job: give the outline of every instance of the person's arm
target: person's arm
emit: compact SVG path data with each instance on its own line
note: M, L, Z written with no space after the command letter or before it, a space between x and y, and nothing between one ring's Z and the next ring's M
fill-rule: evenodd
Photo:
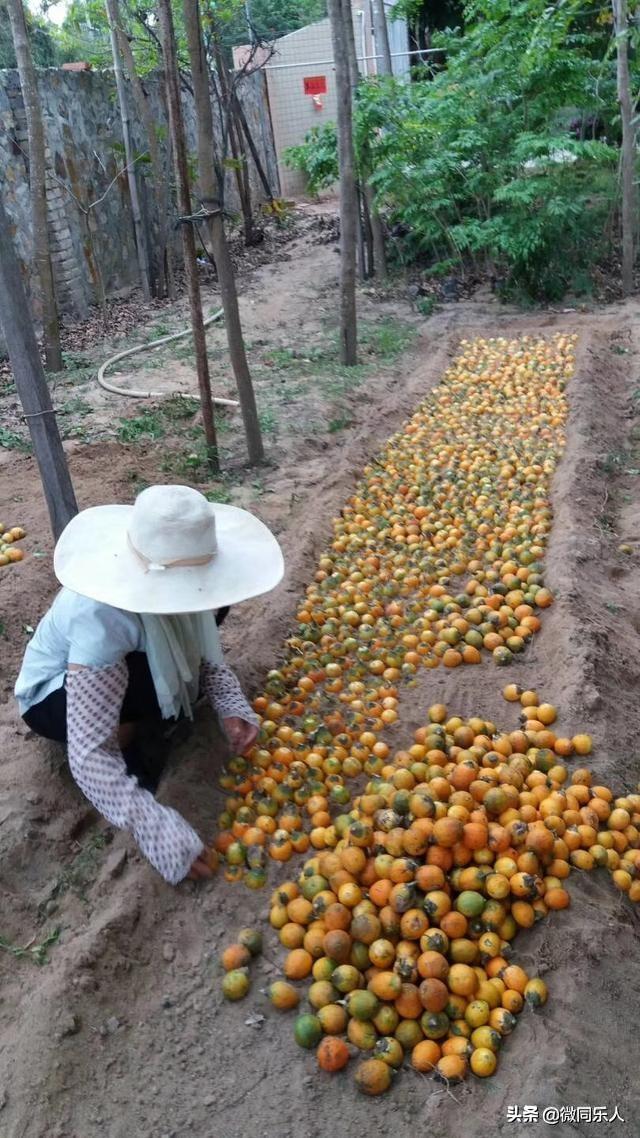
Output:
M220 719L231 746L237 753L242 754L252 746L258 735L259 719L247 701L235 672L225 663L215 665L204 661L201 668L201 690Z
M196 832L175 810L161 805L129 775L117 741L120 713L128 681L127 663L123 660L104 668L71 666L67 674L67 725L69 765L75 781L88 799L108 821L132 834L141 851L163 878L175 885L188 875L201 876L197 868L205 847Z

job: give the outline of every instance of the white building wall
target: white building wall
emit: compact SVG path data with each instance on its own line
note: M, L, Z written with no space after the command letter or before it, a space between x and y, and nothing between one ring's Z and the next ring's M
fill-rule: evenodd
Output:
M287 148L301 143L311 128L336 119L337 108L330 25L326 19L290 34L276 41L275 52L266 66L267 86L275 147L278 161L281 192L286 197L304 192L304 175L285 166L282 156ZM310 87L320 92L314 95L306 92Z
M336 121L337 107L330 21L326 19L276 40L273 53L264 65L281 192L283 196L294 196L304 193L305 181L301 173L286 166L282 157L287 148L301 144L312 127ZM362 75L373 75L377 72L375 54L371 0L353 0L352 7L356 53ZM408 50L406 22L388 20L392 54ZM393 60L395 74L401 76L408 73L409 57L402 54ZM242 66L247 48L235 48L235 67Z

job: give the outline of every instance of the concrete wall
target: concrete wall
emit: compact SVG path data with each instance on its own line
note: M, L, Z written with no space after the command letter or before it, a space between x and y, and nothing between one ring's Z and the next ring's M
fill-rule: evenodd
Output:
M124 163L121 128L114 79L110 71L78 73L52 69L38 73L47 144L47 190L55 276L59 305L64 315L82 317L97 296L98 270L101 274L107 296L129 290L138 283L137 264L126 174L117 176ZM33 263L28 175L28 144L25 115L17 71L0 71L0 191L13 228L13 234L37 320L39 309L37 279ZM277 170L266 99L264 77L259 73L246 77L239 94L260 155L277 193ZM154 201L148 162L138 164L141 204L150 230L154 231ZM168 132L164 101L158 80L151 78L145 82L152 103L155 121L163 127L163 152L168 167L166 140ZM195 152L195 123L193 103L187 95L183 101L190 153ZM139 154L146 149L144 132L136 117L133 98L129 99L134 147ZM227 204L231 211L239 207L234 174L228 173ZM266 197L251 161L251 183L258 201ZM102 198L86 215L76 202L85 208ZM179 234L174 230L173 239L179 248ZM172 207L170 221L176 216Z

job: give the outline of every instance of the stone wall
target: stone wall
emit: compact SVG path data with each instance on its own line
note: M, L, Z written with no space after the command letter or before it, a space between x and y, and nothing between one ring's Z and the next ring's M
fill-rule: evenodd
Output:
M54 271L59 307L64 316L81 318L98 298L100 278L107 297L128 291L138 283L137 264L127 176L118 172L124 165L122 134L113 72L73 72L51 69L38 72L47 144L47 191ZM28 175L28 144L25 115L17 71L0 71L0 186L36 319L39 314L38 285L33 260ZM263 76L259 72L244 79L239 93L253 137L273 188L278 191L277 170ZM155 223L153 190L148 162L137 163L141 204L147 229L153 239ZM152 103L155 121L161 125L163 156L168 170L167 136L168 128L165 104L159 81L153 77L144 83ZM193 101L186 95L183 102L190 154L195 153L195 121ZM137 119L132 96L129 103L134 149L139 154L146 150L144 131ZM230 170L227 177L227 207L232 211L239 207L234 173ZM265 193L250 159L251 182L255 201L264 201ZM179 250L179 233L172 227L172 239ZM175 221L175 208L170 209L170 224Z

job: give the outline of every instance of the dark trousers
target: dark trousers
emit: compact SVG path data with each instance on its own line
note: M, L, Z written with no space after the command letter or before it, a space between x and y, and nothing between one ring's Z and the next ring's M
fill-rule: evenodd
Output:
M126 656L129 679L120 715L120 723L147 724L151 734L158 735L157 728L163 721L146 654L141 652L134 652ZM66 683L61 687L30 708L23 717L30 729L40 736L63 744L67 743L67 702ZM166 747L159 749L146 747L141 739L124 748L122 752L129 774L136 776L140 785L153 792L157 789L166 761Z

